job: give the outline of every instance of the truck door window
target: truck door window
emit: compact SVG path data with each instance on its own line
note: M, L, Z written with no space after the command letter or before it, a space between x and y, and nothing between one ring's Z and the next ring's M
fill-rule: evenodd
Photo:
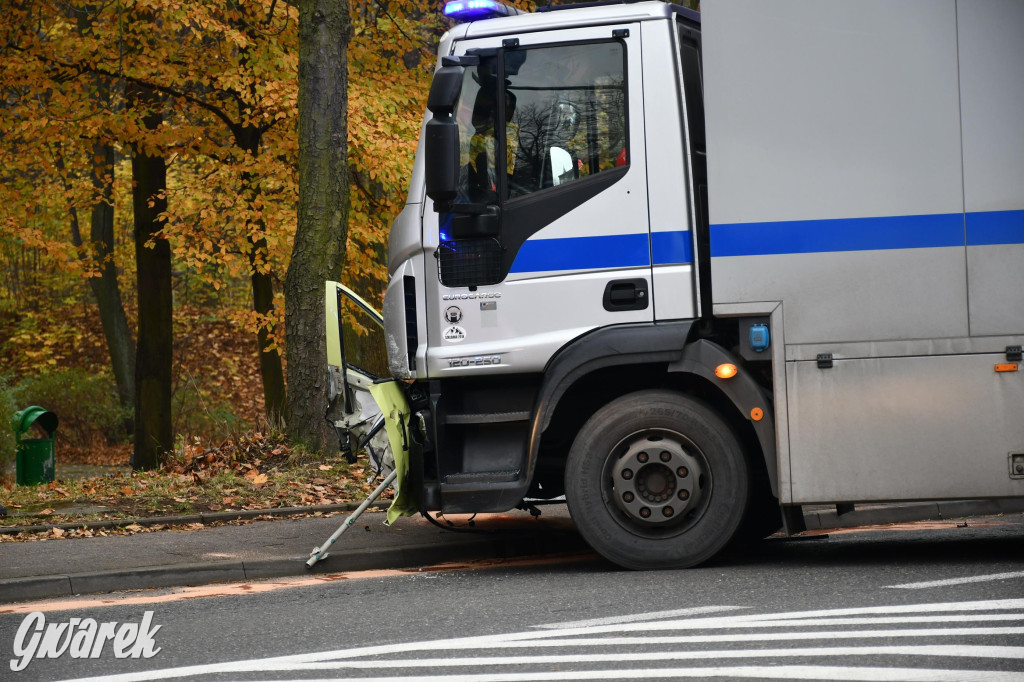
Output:
M503 40L503 47L470 48L462 59L461 87L453 119L458 129L458 174L454 200L449 201L452 177L445 177L444 202L434 201L439 214L438 279L445 287L490 285L506 279L522 246L532 235L604 191L627 175L629 163L627 98L626 43L622 38L520 47ZM438 159L437 172L450 173L455 147L451 144ZM445 139L451 142L450 126Z
M343 337L342 348L347 366L375 378L387 377L391 374L388 368L387 347L381 316L376 311L368 310L361 301L356 301L345 292L340 298Z
M626 129L624 47L619 41L539 47L517 50L520 62L515 74L506 69L506 135L508 154L508 198L512 199L584 178L629 163Z

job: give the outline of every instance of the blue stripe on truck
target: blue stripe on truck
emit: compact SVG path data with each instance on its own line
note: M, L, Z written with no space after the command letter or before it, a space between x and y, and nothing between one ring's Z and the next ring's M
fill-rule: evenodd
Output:
M947 214L754 223L718 224L711 226L711 255L715 257L899 249L965 246L969 246L1024 243L1024 211L977 212Z
M968 213L966 221L967 227L967 246L1018 244L1024 244L1024 209L1014 211L1000 211Z
M648 266L650 262L649 239L646 233L552 239L530 239L524 243L517 254L509 272L515 273L566 270L577 270Z
M692 249L689 231L654 232L649 238L647 233L550 239L531 239L523 243L509 272L516 273L568 270L587 270L651 266L652 251L654 265L675 264L684 264L692 262Z
M655 265L682 264L688 264L693 262L693 252L691 231L669 231L667 232L652 232L651 239L653 261Z
M752 223L721 224L711 225L711 255L715 257L942 247L956 247L965 245L965 214L947 214ZM693 263L692 238L688 230L658 232L630 234L552 239L530 239L523 244L511 268L512 273L641 267L653 265L684 264ZM1024 244L1024 210L975 212L966 214L966 245L971 246L1011 244Z
M711 257L897 249L964 246L964 214L951 214L754 223L718 224L711 226Z

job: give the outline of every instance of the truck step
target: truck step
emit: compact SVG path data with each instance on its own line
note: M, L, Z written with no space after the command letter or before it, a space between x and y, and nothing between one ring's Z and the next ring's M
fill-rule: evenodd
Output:
M514 411L512 412L482 413L462 414L450 414L445 416L445 423L451 425L502 423L522 421L526 421L530 419L531 413L528 411Z
M519 476L519 471L497 471L493 472L477 472L449 474L444 479L444 483L447 485L511 482L517 480Z

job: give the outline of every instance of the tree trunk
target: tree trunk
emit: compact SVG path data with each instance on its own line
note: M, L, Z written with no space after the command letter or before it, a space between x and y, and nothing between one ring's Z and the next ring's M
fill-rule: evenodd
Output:
M326 419L327 405L325 314L323 303L325 279L340 279L345 252L349 203L349 186L347 152L347 48L350 33L349 0L299 0L299 83L298 106L299 152L299 188L298 223L285 285L286 307L286 345L288 372L287 426L290 439L320 453L336 450L337 444Z
M133 406L135 396L134 359L136 351L135 342L127 321L114 262L114 230L113 179L115 171L114 149L111 142L97 138L93 144L93 156L90 173L95 196L90 223L90 251L101 276L90 278L89 284L96 300L121 407L126 409ZM97 8L89 3L81 8L68 8L76 18L76 26L80 36L91 30ZM108 108L110 104L110 88L106 80L97 77L94 86L95 100L99 109ZM129 416L125 421L125 432L129 435L133 434L135 424ZM75 246L81 249L82 239L79 230L75 228L73 235Z
M135 394L134 374L135 342L128 324L124 308L113 258L114 244L113 182L106 182L104 176L109 175L111 179L114 174L114 147L107 142L97 140L94 145L92 179L97 198L92 210L90 235L93 256L99 268L100 276L90 278L89 282L97 303L121 406L127 408L133 406ZM126 424L127 433L133 433L133 423L129 420Z
M138 339L135 373L135 450L132 464L134 469L149 469L159 467L165 453L173 448L171 412L173 336L172 323L171 251L167 240L157 238L153 246L146 244L162 227L159 215L166 210L166 162L158 152L152 157L142 143L133 146L132 167L138 302ZM151 132L159 127L163 117L158 113L146 115L143 121L146 129ZM137 101L149 101L152 97L152 91L143 91Z
M85 261L92 260L101 276L89 278L89 284L97 303L121 406L125 408L134 405L134 365L135 345L127 322L113 259L113 234L114 218L112 185L104 181L104 174L114 175L114 154L112 145L97 140L93 146L93 160L90 172L96 199L91 212L90 240L87 254L80 226L79 212L72 203L69 207L72 243L79 251L79 258ZM70 192L71 186L62 152L58 151L55 157L56 167L64 178L65 189ZM133 434L133 422L129 417L125 423L126 434Z
M271 425L278 427L284 424L286 405L286 389L281 357L277 349L268 349L270 334L262 327L257 334L257 347L267 418ZM249 244L250 275L254 311L261 315L269 315L275 310L273 284L267 261L267 243L265 237L266 225L261 217L257 222L258 239ZM259 155L261 133L256 129L249 127L243 129L236 141L255 158ZM255 207L260 192L256 179L249 172L242 174L242 188L249 205Z
M266 328L261 328L257 335L257 345L265 402L266 416L271 425L279 427L284 424L286 405L286 388L281 358L277 348L268 349L270 336ZM269 315L274 309L274 296L272 279L269 273L260 273L254 264L251 267L251 286L253 294L253 308L258 314ZM261 238L251 247L250 262L254 263L256 256L260 252L266 253L267 245L265 238Z

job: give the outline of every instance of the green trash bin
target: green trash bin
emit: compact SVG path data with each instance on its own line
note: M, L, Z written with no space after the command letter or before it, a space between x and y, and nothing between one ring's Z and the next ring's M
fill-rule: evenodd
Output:
M10 422L16 437L16 481L18 485L35 485L54 481L55 465L55 434L58 424L58 418L56 414L38 406L31 406L14 414ZM33 425L37 425L48 434L49 438L22 438Z

